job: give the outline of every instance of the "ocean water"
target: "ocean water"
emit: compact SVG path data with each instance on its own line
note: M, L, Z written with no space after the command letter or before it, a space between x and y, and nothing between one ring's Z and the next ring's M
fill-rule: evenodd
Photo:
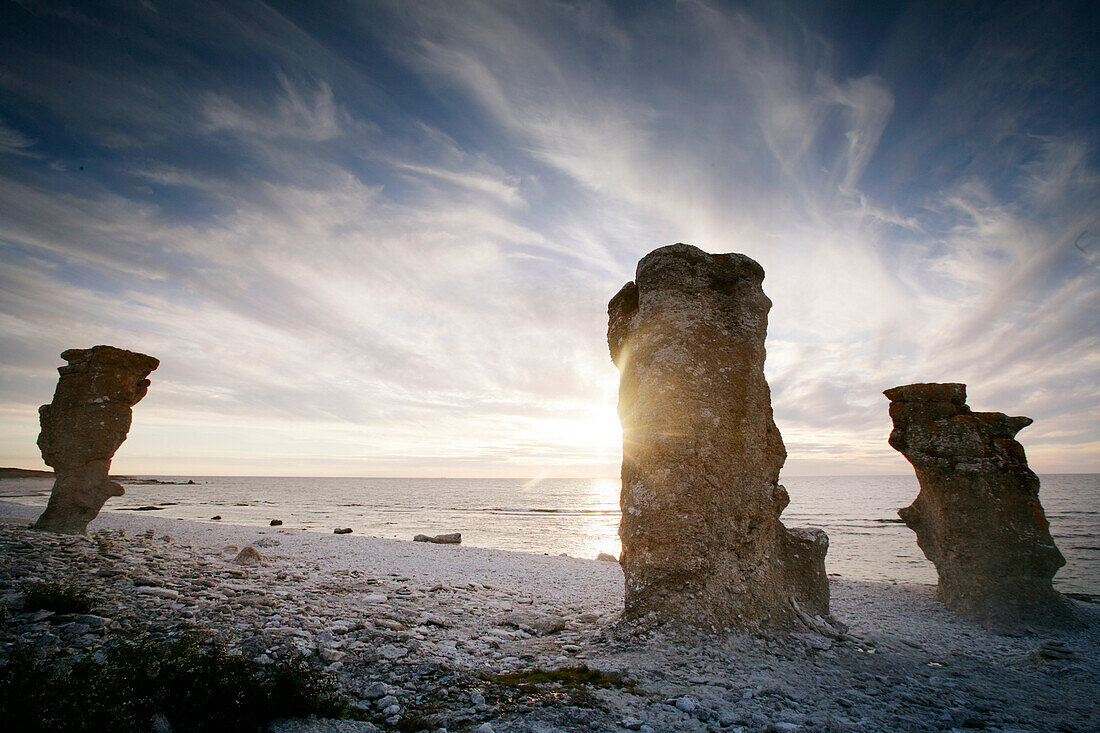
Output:
M619 483L618 479L450 479L241 477L160 477L134 478L195 483L124 483L127 495L109 500L106 511L131 512L139 507L156 506L155 515L205 521L218 514L224 522L266 527L271 519L281 519L285 527L331 533L335 527L350 527L359 535L408 539L419 533L462 532L464 545L591 558L603 551L618 556ZM897 508L908 505L919 491L916 478L911 476L860 476L792 477L783 479L792 501L782 517L787 526L815 526L827 531L831 545L825 562L828 572L854 579L936 583L935 567L920 552L913 532L898 521ZM1054 578L1058 590L1100 596L1100 474L1058 474L1041 476L1040 496L1056 542L1068 562ZM45 507L51 483L48 479L8 479L0 481L0 499Z

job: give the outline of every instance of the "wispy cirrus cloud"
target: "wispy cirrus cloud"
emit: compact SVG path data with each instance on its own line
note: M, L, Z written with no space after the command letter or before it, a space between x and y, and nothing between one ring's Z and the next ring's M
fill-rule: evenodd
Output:
M0 153L28 154L29 150L34 144L33 140L17 130L13 128L0 119Z
M889 425L881 389L909 381L968 381L975 408L1029 413L1039 421L1023 436L1040 470L1095 470L1097 387L1097 230L1098 177L1095 132L1070 69L1079 64L1072 20L1019 10L1034 32L1022 34L1012 18L931 19L915 8L896 15L871 55L810 9L792 5L777 12L705 1L627 9L608 4L382 3L320 8L241 1L72 16L38 13L19 20L25 38L52 32L56 43L2 50L0 153L15 162L0 175L0 332L11 347L0 370L0 432L34 435L34 406L48 400L56 354L77 338L154 352L163 362L127 450L148 470L194 462L249 472L329 465L338 473L443 471L531 474L562 463L613 473L615 376L603 344L606 302L652 247L683 240L714 251L744 251L764 264L772 310L767 372L793 472L906 469L884 442ZM136 30L127 44L107 32L121 17ZM33 439L0 461L33 461ZM906 37L925 37L933 65L906 43ZM956 23L950 44L935 33L935 23Z
M229 132L246 138L285 139L320 142L334 138L342 133L331 87L323 81L317 84L314 90L300 89L283 72L276 75L280 91L276 97L273 109L257 114L257 110L247 109L231 98L217 94L209 94L202 104L202 113L206 123L205 129L211 132Z

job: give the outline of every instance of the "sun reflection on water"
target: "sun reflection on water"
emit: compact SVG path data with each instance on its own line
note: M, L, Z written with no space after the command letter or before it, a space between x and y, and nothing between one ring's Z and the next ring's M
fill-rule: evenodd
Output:
M601 553L606 553L618 558L621 551L621 543L617 533L617 522L609 522L608 518L619 513L619 501L620 479L590 479L588 489L588 506L592 509L580 517L579 532L582 536L585 550L584 557L595 557Z

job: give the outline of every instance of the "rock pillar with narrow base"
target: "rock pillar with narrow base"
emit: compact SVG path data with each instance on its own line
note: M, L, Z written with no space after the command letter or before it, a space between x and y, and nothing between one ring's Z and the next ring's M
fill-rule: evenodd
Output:
M920 548L938 570L937 598L962 616L991 627L1013 626L1025 623L1044 625L1075 625L1070 608L1052 586L1053 575L1066 562L1054 543L1038 496L1040 481L1028 467L1023 447L1013 437L1033 420L990 412L972 412L966 404L966 385L956 383L903 385L885 391L894 428L888 442L913 465L921 489L914 503L898 511L905 524L915 531Z
M82 534L91 520L95 518L107 499L124 493L123 487L108 478L112 458L127 436L131 423L133 406L145 396L150 383L146 377L160 365L154 357L99 344L89 349L70 349L61 354L67 365L58 368L60 377L52 402L39 408L41 429L38 442L45 463L54 469L55 481L47 507L34 526L39 529L71 534Z
M796 617L795 607L810 615L828 616L829 590L823 562L829 541L822 530L789 530L778 520L789 498L777 479L787 453L773 420L769 388L763 373L769 300L762 291L763 268L744 254L708 254L693 246L678 244L656 249L639 262L635 278L610 301L608 338L611 355L620 372L619 413L623 428L621 563L625 577L625 616L679 620L703 627L748 628L785 625Z

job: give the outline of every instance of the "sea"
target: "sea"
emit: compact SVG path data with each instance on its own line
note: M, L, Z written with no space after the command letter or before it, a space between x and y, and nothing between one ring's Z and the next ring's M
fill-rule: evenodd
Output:
M188 476L140 476L121 479L127 494L109 500L105 512L146 512L163 517L267 527L274 518L282 521L282 528L331 533L337 527L351 527L356 534L409 540L416 534L461 532L463 545L592 559L602 552L617 556L621 548L618 537L620 483L618 479L328 478ZM787 526L819 527L827 532L830 543L825 566L829 573L851 579L935 584L936 571L917 546L915 534L899 521L896 509L910 504L919 491L914 475L870 476L787 477L782 480L792 500L781 518ZM1040 498L1050 523L1052 536L1068 562L1053 579L1057 590L1100 598L1100 474L1052 474L1041 476ZM0 479L0 499L44 507L48 499L51 479Z

